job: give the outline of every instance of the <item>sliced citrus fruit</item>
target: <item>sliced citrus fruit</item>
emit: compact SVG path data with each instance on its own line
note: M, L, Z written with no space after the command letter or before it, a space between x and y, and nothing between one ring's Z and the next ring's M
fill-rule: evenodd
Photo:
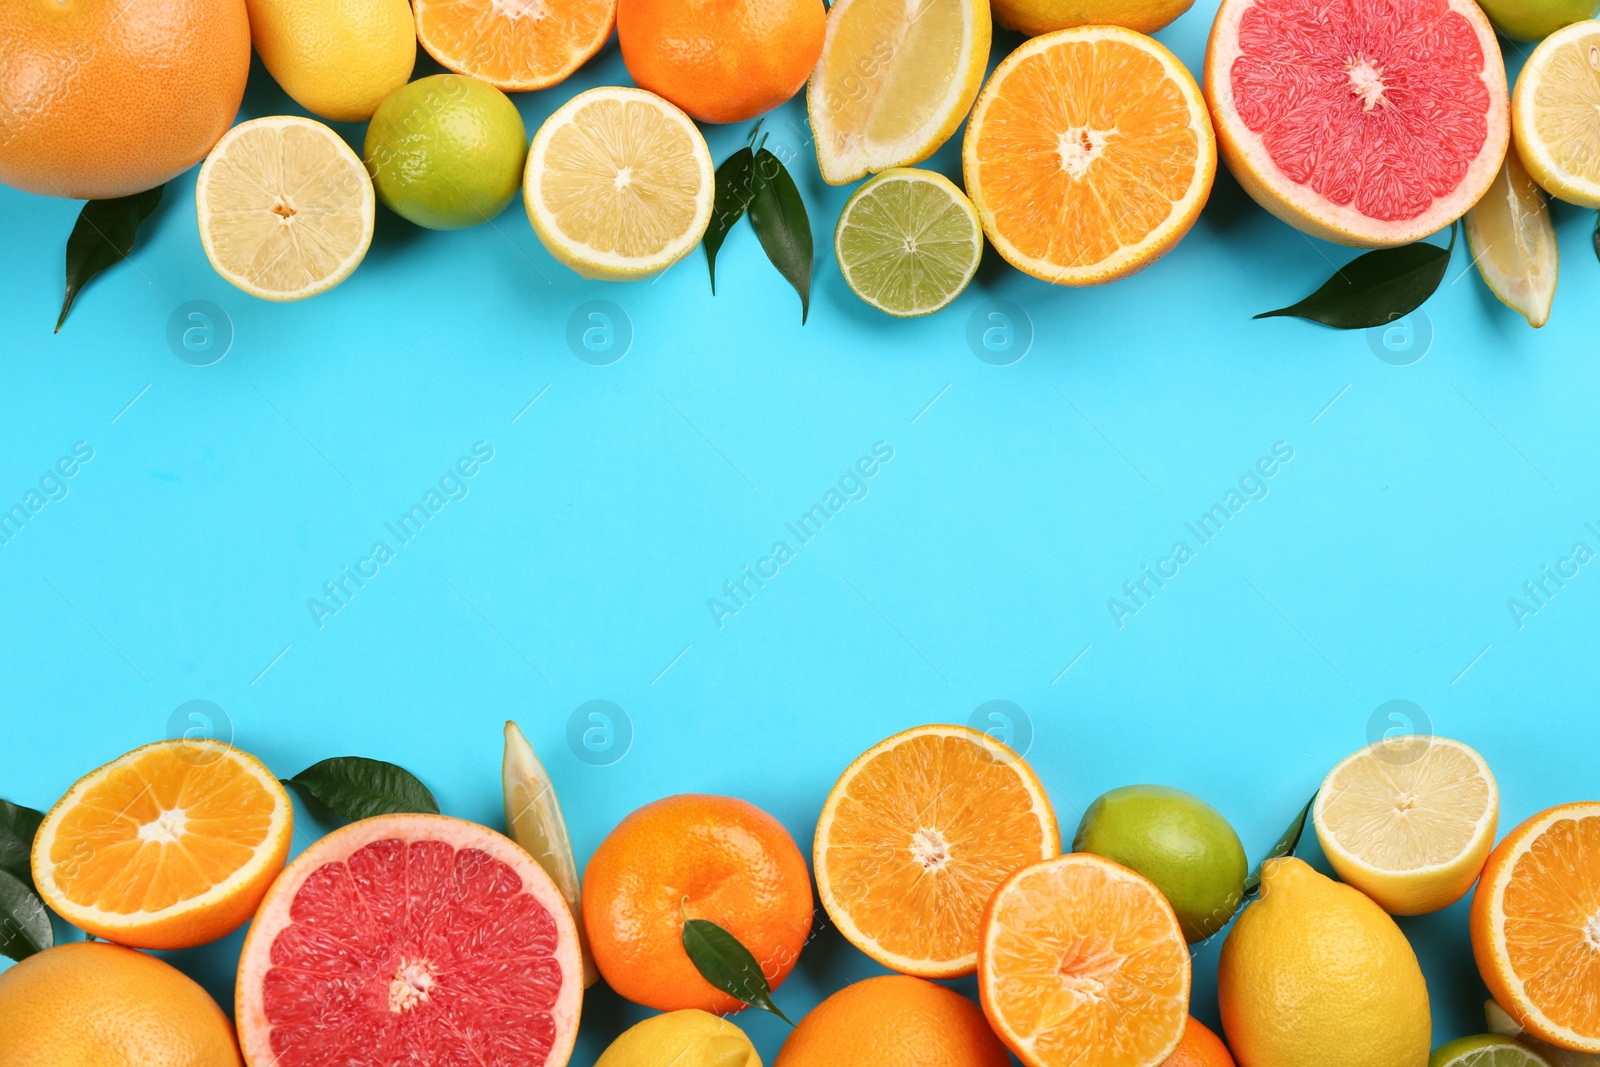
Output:
M599 976L587 947L580 909L581 894L578 870L566 825L551 780L518 726L509 720L504 727L505 746L502 767L503 803L510 836L530 854L553 879L572 912L576 924L584 967L583 978L585 988L594 985Z
M486 828L445 815L405 814L374 817L344 826L315 843L290 864L266 896L240 953L234 1004L240 1046L248 1067L391 1067L401 1063L461 1067L562 1067L570 1058L578 1028L583 992L576 926L561 893L543 869L518 844Z
M916 976L942 978L971 974L977 963L978 933L983 909L994 889L1014 871L1060 852L1059 831L1054 811L1036 774L1014 751L982 732L959 725L926 725L901 732L872 747L850 764L830 791L817 823L813 859L819 897L834 923L849 942L886 967Z
M1429 1060L1428 1067L1551 1067L1545 1059L1511 1039L1495 1035L1482 1035L1455 1039L1434 1050Z
M1140 270L1172 248L1193 225L1211 190L1217 162L1215 142L1204 102L1192 76L1164 46L1142 34L1110 25L1061 30L1029 40L999 64L973 109L963 147L964 181L990 241L1006 260L1032 276L1060 284L1087 285L1109 282Z
M281 784L257 758L214 739L176 739L143 746L86 775L51 809L36 832L30 861L40 897L67 921L104 940L138 948L179 949L214 941L248 921L287 859L292 828L292 805Z
M1454 222L1482 197L1499 169L1508 143L1508 97L1503 60L1492 26L1474 0L1357 0L1331 5L1318 0L1223 0L1211 29L1203 78L1222 157L1245 190L1268 211L1308 234L1349 246L1384 247L1414 242Z
M1533 1037L1576 1052L1600 1053L1600 802L1579 802L1556 807L1535 815L1513 830L1491 853L1474 896L1470 918L1471 939L1478 968L1493 998Z
M838 0L829 11L822 56L810 76L807 97L821 175L829 184L845 184L872 173L919 162L929 157L958 129L977 96L987 64L992 32L989 5L983 0Z
M929 314L946 306L965 289L977 270L983 249L983 235L975 209L963 193L942 174L902 167L884 173L863 184L845 204L835 232L835 254L842 273L852 290L867 303L892 315L904 317Z
M1471 254L1485 283L1502 303L1525 317L1531 327L1542 327L1548 320L1557 281L1559 262L1557 241L1545 194L1527 173L1515 148L1507 152L1504 164L1487 193L1465 216L1465 232Z
M1584 20L1565 27L1545 38L1528 58L1517 81L1512 107L1512 127L1516 146L1532 177L1548 192L1564 201L1591 208L1600 207L1600 132L1593 119L1600 106L1600 20Z
M1363 891L1392 915L1417 915L1443 909L1464 896L1476 880L1493 845L1499 810L1498 786L1484 759L1473 748L1446 738L1410 735L1381 740L1356 752L1337 765L1325 779L1314 804L1313 817L1318 837L1330 862L1343 881Z
M336 286L357 268L369 248L375 226L375 196L372 181L358 156L333 130L314 120L291 116L252 119L233 128L221 139L199 171L195 193L201 242L213 266L227 281L249 294L276 302L308 298Z
M413 0L417 36L424 49L446 69L479 78L505 91L524 91L545 88L565 80L602 47L616 24L617 0Z
M1027 1067L1158 1067L1176 1051L1185 1031L1191 982L1190 955L1175 912L1151 881L1092 853L1073 853L1038 863L1013 874L995 893L984 912L978 956L978 985L983 1008L997 1034Z
M1559 1048L1530 1035L1496 1002L1491 999L1485 1002L1485 1011L1489 1032L1512 1038L1540 1055L1552 1067L1600 1067L1600 1054L1579 1052Z
M554 257L586 277L621 281L647 276L669 267L697 246L709 223L714 200L714 173L707 145L691 119L679 109L649 91L608 86L578 94L549 117L534 136L524 175L524 200L535 232Z

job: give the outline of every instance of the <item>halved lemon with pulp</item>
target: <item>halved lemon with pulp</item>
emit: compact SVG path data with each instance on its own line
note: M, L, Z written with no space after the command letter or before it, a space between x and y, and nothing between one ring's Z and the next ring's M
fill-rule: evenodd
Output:
M966 725L927 725L901 732L867 750L846 769L828 795L817 824L813 858L818 891L824 908L846 939L880 964L903 973L934 979L971 974L977 965L978 932L983 909L994 889L1016 870L1060 852L1059 830L1051 803L1034 771L1012 749Z
M1545 38L1528 58L1514 88L1512 103L1512 139L1531 176L1549 193L1570 203L1592 208L1600 207L1600 126L1594 119L1600 108L1600 20L1586 20L1568 25Z
M1106 283L1140 270L1171 249L1193 225L1210 192L1217 165L1216 142L1205 103L1191 74L1171 52L1148 36L1115 26L1087 26L1045 34L1027 41L998 65L972 111L963 147L964 184L992 244L1009 263L1041 280L1076 286Z
M1446 908L1470 891L1493 845L1499 810L1498 786L1487 764L1475 750L1459 742L1434 736L1410 735L1383 739L1346 758L1327 775L1312 810L1317 834L1330 863L1345 882L1363 891L1392 915L1419 915Z
M553 256L585 277L616 280L638 279L666 269L698 245L710 221L715 191L714 170L705 140L687 114L655 94L636 88L603 87L579 94L553 113L534 135L525 170L524 200L534 231Z
M928 158L955 132L970 109L982 83L990 49L992 29L988 0L839 0L830 8L822 54L808 82L807 100L821 174L829 184L845 184L872 173L910 165Z
M195 194L201 243L214 268L228 281L249 294L273 301L293 301L316 295L338 285L357 268L369 248L375 225L375 194L370 176L356 153L331 128L310 119L282 116L251 120L232 128L215 146L198 174Z
M216 940L248 921L288 857L293 811L285 789L257 758L216 740L177 739L140 747L80 779L48 813L36 834L30 861L40 897L67 921L100 938L127 946L154 949L183 949Z

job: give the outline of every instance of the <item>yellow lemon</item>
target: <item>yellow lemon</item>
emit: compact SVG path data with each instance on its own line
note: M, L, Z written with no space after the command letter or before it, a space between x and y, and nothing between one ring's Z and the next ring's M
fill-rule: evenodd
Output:
M1512 103L1512 137L1520 158L1535 181L1553 196L1577 205L1592 208L1600 207L1600 136L1593 119L1600 102L1600 19L1573 23L1547 37L1528 58L1516 82Z
M635 1025L618 1037L597 1060L596 1067L761 1067L762 1062L745 1033L732 1023L699 1009L686 1009L655 1016Z
M416 29L407 0L247 0L252 41L265 66L282 88L303 107L322 118L335 121L363 121L369 119L385 97L410 79L416 56Z
M1167 26L1190 8L1194 0L991 0L993 18L1004 28L1035 36L1061 29L1090 25L1114 25L1149 34Z
M1289 858L1269 861L1263 866L1262 897L1243 911L1222 948L1218 976L1219 1004L1227 1038L1240 1067L1307 1067L1334 1063L1341 1067L1426 1067L1430 1057L1431 1030L1428 991L1413 949L1392 919L1365 894L1322 876L1300 860Z

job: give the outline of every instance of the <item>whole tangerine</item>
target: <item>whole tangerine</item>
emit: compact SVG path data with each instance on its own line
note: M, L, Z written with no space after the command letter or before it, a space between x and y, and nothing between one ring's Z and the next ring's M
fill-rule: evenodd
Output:
M1161 1067L1236 1067L1235 1062L1223 1041L1211 1030L1191 1016L1188 1021L1182 1040L1172 1055L1163 1063Z
M843 1064L870 1064L874 1067L1006 1067L1011 1061L1003 1044L991 1029L978 1005L955 991L921 978L902 975L874 977L851 985L825 999L800 1021L781 1049L774 1067L836 1067Z

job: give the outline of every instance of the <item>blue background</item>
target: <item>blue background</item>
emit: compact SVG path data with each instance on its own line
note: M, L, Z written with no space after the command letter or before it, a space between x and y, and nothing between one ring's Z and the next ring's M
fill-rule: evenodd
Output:
M550 259L516 204L490 225L457 234L420 231L380 208L376 240L362 268L338 290L295 306L261 303L230 288L207 265L193 224L193 172L173 182L130 261L92 283L57 337L63 246L79 205L0 190L0 504L10 507L81 440L95 456L0 552L0 673L7 681L0 796L44 809L89 768L187 725L186 701L213 701L217 729L285 776L331 754L367 754L411 767L451 813L500 826L500 724L518 719L554 777L582 861L632 808L676 791L735 793L779 815L807 853L823 796L850 758L891 732L925 721L967 721L988 700L1010 701L1069 838L1083 808L1108 787L1150 781L1191 789L1224 811L1259 858L1337 760L1391 726L1386 701L1411 700L1436 731L1477 745L1500 776L1504 828L1553 803L1594 796L1597 564L1588 564L1520 627L1506 603L1600 524L1594 213L1554 206L1564 261L1551 324L1536 333L1491 297L1459 247L1437 296L1389 337L1250 316L1307 294L1353 252L1305 238L1259 210L1224 172L1197 227L1174 252L1138 276L1098 290L1058 289L1011 271L991 251L970 290L927 320L891 321L852 296L831 260L831 229L847 192L820 183L798 99L765 124L808 200L819 251L810 322L742 224L723 249L715 298L698 252L651 283L585 283ZM1438 1040L1484 1028L1464 906L1404 922L1429 976ZM317 625L306 602L341 575L480 440L495 456L342 610ZM876 967L824 928L777 999L793 1014ZM168 348L168 319L197 299L221 307L234 336L222 361L195 367ZM605 367L577 358L566 337L576 308L597 298L619 306L633 338L623 358ZM1280 441L1294 458L1205 546L1184 530ZM880 441L894 458L803 548L784 531ZM632 745L609 765L566 739L573 710L598 698L624 709ZM719 628L706 603L782 538L797 555ZM628 81L615 42L564 87L516 98L531 131L575 90ZM1119 628L1106 603L1182 538L1196 555ZM589 998L576 1064L584 1065L640 1011L601 989ZM177 960L229 1004L238 935ZM1198 71L1213 7L1204 1L1159 36ZM1195 1014L1215 1025L1216 938L1197 951ZM1024 357L968 346L972 322L1032 335ZM257 66L244 115L299 111ZM753 1012L740 1017L771 1062L786 1028ZM719 161L747 136L742 125L705 131ZM928 164L959 180L958 139ZM327 828L302 817L296 850ZM996 60L1020 40L997 33Z

